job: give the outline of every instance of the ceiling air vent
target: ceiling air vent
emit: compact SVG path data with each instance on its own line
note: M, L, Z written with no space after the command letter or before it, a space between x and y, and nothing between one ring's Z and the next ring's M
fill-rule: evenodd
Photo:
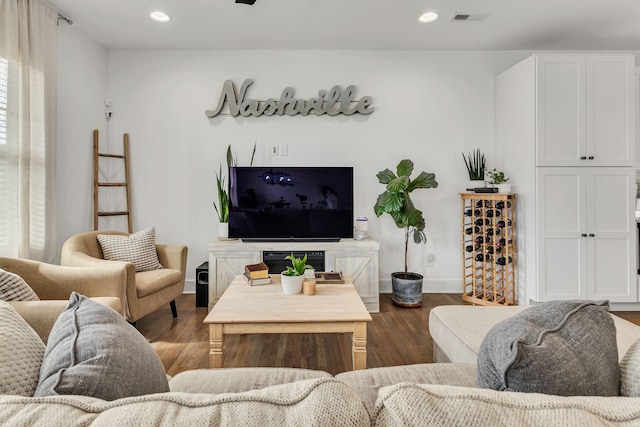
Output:
M462 22L482 22L486 18L488 14L474 13L470 13L456 12L449 21Z

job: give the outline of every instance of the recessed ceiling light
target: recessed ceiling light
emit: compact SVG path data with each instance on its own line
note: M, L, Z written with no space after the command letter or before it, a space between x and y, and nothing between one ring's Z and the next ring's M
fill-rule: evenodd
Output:
M149 14L150 18L158 22L166 23L171 21L171 17L165 13L160 11L154 11Z
M436 12L432 11L428 11L421 15L417 20L421 23L430 23L436 21L440 15Z

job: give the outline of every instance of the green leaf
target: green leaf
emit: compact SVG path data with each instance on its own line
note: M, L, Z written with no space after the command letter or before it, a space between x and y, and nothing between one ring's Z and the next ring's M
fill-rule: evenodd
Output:
M380 183L385 184L387 184L392 180L396 178L396 176L391 170L387 169L381 171L376 175L378 178Z
M416 189L421 188L435 188L439 185L435 179L435 173L428 173L423 171L414 179L409 183L407 187L407 191L410 192Z
M408 187L410 180L408 176L400 176L390 181L387 185L387 190L391 193L402 193L406 191Z
M408 177L412 174L414 166L413 162L411 160L405 159L398 164L397 169L397 175L399 176L403 176Z

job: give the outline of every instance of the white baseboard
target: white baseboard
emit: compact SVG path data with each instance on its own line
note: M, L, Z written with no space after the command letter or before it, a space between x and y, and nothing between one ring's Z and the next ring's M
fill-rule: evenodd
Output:
M195 294L196 290L196 284L195 279L191 280L186 279L188 280L185 280L185 284L183 293L186 294Z

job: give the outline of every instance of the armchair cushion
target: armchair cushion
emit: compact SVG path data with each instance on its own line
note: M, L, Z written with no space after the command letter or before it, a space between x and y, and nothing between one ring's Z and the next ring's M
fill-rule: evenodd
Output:
M50 334L41 369L39 383L34 395L41 396L68 394L83 395L108 400L113 400L125 397L166 392L170 390L163 365L153 348L141 334L124 320L116 311L74 292L67 307L57 320Z
M136 273L136 291L138 298L142 298L159 291L181 280L183 273L179 270L169 269L165 269Z
M11 272L0 269L0 300L7 301L39 301L38 297L31 287L18 275Z
M159 261L155 244L155 228L151 227L129 235L105 234L98 234L97 239L100 245L105 259L112 261L121 261L133 263L136 272L148 271L163 268Z
M0 301L0 347L0 391L0 395L12 394L10 395L33 396L38 382L39 372L45 349L44 344L36 333L9 303Z

